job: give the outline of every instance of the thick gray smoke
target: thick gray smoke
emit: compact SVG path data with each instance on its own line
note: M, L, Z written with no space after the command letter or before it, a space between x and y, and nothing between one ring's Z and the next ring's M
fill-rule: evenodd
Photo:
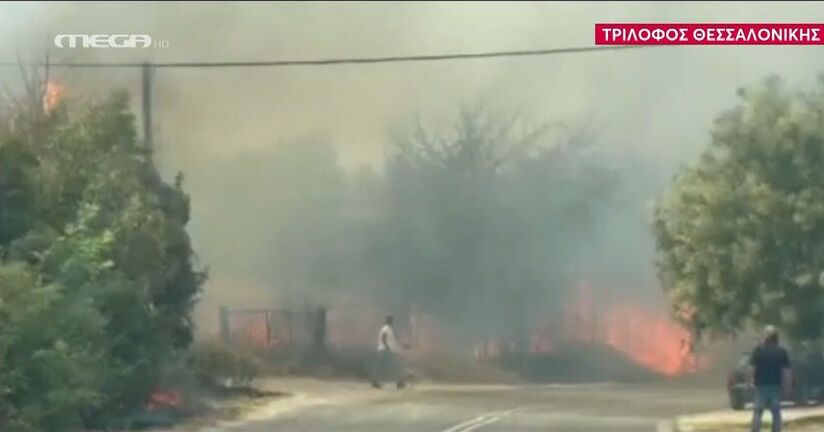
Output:
M586 157L563 161L563 167L533 166L535 177L510 175L495 195L517 207L486 222L518 222L558 242L542 245L526 232L486 226L487 230L523 236L523 243L494 242L488 248L513 247L511 264L546 258L547 274L536 276L537 263L529 263L533 279L510 282L550 296L539 304L550 304L553 290L580 277L644 299L659 297L652 265L653 242L644 220L650 202L679 165L693 159L706 141L713 116L734 103L736 88L775 72L802 86L812 81L824 62L818 47L672 47L613 52L528 58L313 68L162 69L155 75L157 157L167 177L183 170L192 197L194 246L212 274L201 305L207 328L219 303L247 306L278 302L324 301L340 291L357 292L392 306L409 300L439 306L446 285L461 285L469 292L469 287L508 283L502 279L492 281L471 266L503 265L497 256L458 256L473 248L452 251L441 248L443 238L421 239L434 215L466 217L464 204L441 195L441 212L426 212L427 191L415 192L408 202L399 201L398 183L420 187L419 179L394 176L387 162L397 135L419 122L432 134L449 138L464 104L477 104L534 126L547 121L590 130ZM41 60L47 51L52 61L194 61L300 59L511 50L592 45L594 22L693 21L822 21L824 8L818 4L614 3L600 4L482 3L299 3L0 4L0 60ZM168 42L170 47L141 50L56 49L50 39L57 33L145 33ZM139 95L138 70L52 71L71 93L95 97L122 86ZM552 184L580 194L535 205L520 186L535 187L563 173L564 166L575 175ZM543 226L533 216L566 206L587 206L586 218L547 213ZM588 185L606 171L613 175L608 193L597 194ZM552 129L538 144L550 148L569 136ZM449 275L408 274L411 270L440 268L421 259L437 260ZM3 68L0 77L5 87L14 86L16 70ZM497 296L484 300L496 304L509 294L486 286ZM409 255L403 256L402 235L409 235ZM418 277L422 286L420 293L406 285Z

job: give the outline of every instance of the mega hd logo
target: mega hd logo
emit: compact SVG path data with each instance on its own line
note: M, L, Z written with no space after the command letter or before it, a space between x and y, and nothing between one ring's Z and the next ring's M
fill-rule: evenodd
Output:
M163 48L168 47L168 40L160 40L154 41L148 34L60 34L54 37L54 45L59 48L148 48L152 47Z

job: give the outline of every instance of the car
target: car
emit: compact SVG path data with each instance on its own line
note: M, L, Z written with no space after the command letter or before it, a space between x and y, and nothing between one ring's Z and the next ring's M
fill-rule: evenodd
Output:
M811 403L824 403L824 356L819 350L808 350L804 354L795 356L791 353L792 371L791 377L792 385L787 388L783 395L783 400L801 406L807 405ZM741 355L732 371L727 376L727 389L729 400L729 406L734 410L740 410L753 401L754 393L750 378L750 352L746 352Z

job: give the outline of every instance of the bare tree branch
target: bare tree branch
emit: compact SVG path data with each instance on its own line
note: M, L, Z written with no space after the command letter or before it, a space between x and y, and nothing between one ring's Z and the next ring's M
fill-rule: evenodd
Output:
M524 137L509 147L508 151L501 157L492 164L492 169L496 170L511 159L518 153L522 151L527 147L531 145L546 133L554 124L546 121L544 124L534 129ZM555 125L559 124L563 127L563 124L557 123Z

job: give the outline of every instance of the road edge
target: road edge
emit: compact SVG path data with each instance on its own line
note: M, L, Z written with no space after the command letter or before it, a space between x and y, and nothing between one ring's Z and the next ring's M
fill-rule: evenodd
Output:
M747 430L750 426L750 421L741 422L719 421L715 423L705 423L698 425L685 424L687 415L672 420L659 423L657 431L660 432L727 432L731 430ZM784 420L781 424L785 428L803 427L809 425L824 424L824 413L815 413L808 415ZM771 423L771 419L767 413L764 419L763 425L768 427Z

